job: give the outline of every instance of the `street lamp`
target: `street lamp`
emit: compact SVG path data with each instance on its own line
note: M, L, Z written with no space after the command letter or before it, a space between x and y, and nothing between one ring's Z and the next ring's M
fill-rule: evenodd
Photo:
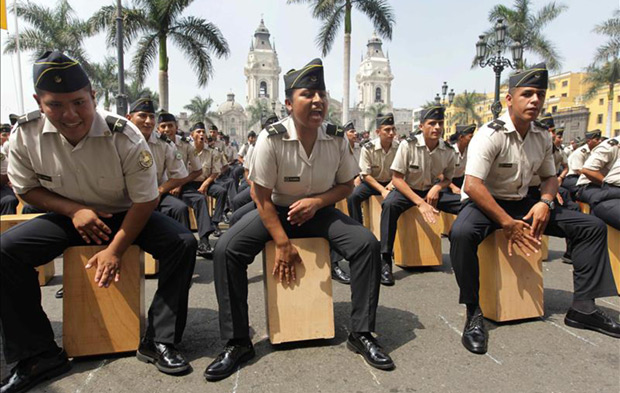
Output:
M492 67L495 73L495 98L491 110L495 119L498 117L502 109L502 106L499 98L501 74L505 67L510 67L517 70L522 61L523 51L523 47L521 43L517 41L510 47L513 59L512 64L510 60L502 56L505 49L506 30L507 28L502 19L499 19L495 25L495 45L497 50L497 54L487 58L489 49L484 35L480 35L476 47L476 59L479 63L480 67L483 68L488 66Z
M441 87L441 98L438 92L435 98L434 98L436 105L451 106L453 102L455 96L454 89L451 89L449 94L448 91L448 85L446 81L444 81L442 86ZM446 95L448 95L448 100L447 105L446 104Z

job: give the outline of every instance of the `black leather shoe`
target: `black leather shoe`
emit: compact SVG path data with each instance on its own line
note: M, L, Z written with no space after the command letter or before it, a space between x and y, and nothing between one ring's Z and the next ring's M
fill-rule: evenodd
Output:
M467 319L462 337L462 343L465 348L471 352L477 354L484 354L487 352L488 340L488 335L484 326L483 315L479 312L468 318Z
M381 277L381 284L385 286L393 286L395 283L392 271L392 265L386 262L382 262Z
M213 250L210 244L208 243L202 243L202 242L198 244L197 251L197 255L206 259L212 259L213 255Z
M219 354L215 360L207 367L204 373L206 380L211 382L221 380L226 378L235 372L239 366L253 358L256 355L252 344L246 345L233 345L229 342L225 347L223 352Z
M597 308L592 314L586 314L571 308L567 312L564 322L568 326L581 329L590 329L616 338L620 338L620 324L608 316L601 310Z
M156 366L158 370L164 373L173 375L183 373L190 369L190 365L179 351L171 344L158 343L150 340L142 340L136 354L137 359L146 363L152 363Z
M331 271L331 275L332 279L333 280L337 281L343 284L349 285L350 283L350 276L345 271L341 269L338 262L334 262L332 265Z
M219 237L223 234L222 233L220 229L219 226L216 225L215 229L212 233L213 236L215 237Z
M55 298L60 299L62 299L64 295L64 287L61 287L55 294Z
M347 346L350 350L363 356L363 357L368 364L376 368L384 370L390 370L395 368L395 364L389 355L382 349L373 336L369 333L350 333L347 342Z
M40 355L36 356L20 361L11 371L10 375L0 383L0 390L3 393L18 393L27 391L41 382L63 374L70 370L71 365L64 350L58 349L58 354L47 357Z

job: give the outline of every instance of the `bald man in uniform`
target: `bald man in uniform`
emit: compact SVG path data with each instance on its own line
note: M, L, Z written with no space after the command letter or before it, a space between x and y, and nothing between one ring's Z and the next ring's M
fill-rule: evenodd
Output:
M85 72L78 63L59 52L45 52L33 66L36 101L41 109L21 117L11 136L8 175L16 191L25 201L50 212L7 230L0 238L0 314L3 348L7 363L18 362L1 384L2 393L24 392L42 381L66 373L70 367L65 351L56 345L51 324L41 306L41 293L35 269L60 255L68 246L105 245L104 249L88 261L86 268L96 269L95 279L101 292L121 279L121 256L131 244L136 244L160 261L159 282L148 314L147 325L137 353L138 360L154 363L161 372L172 374L184 373L191 367L174 345L181 341L186 321L189 288L195 261L196 241L192 233L177 222L154 210L159 198L153 157L146 142L136 127L121 117L96 109L95 96Z
M506 99L508 111L497 119L481 127L470 142L463 192L463 206L450 232L450 258L460 291L459 302L466 305L467 315L461 342L466 349L475 354L487 353L488 337L479 303L479 268L477 252L478 246L492 232L501 228L508 241L509 254L515 246L527 253L538 252L543 234L569 238L573 246L573 279L574 285L573 302L565 318L565 324L574 328L591 329L620 339L620 325L595 306L595 298L617 295L607 251L607 232L604 223L596 217L556 206L553 200L557 194L558 184L552 153L552 144L549 132L534 122L543 106L548 82L548 74L544 63L510 77ZM541 177L541 197L538 201L527 197L528 185L534 173Z

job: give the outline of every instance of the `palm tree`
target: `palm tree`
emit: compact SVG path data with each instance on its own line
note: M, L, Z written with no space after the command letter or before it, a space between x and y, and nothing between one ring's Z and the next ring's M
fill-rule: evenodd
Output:
M156 112L159 106L158 104L159 98L158 92L153 92L150 88L144 87L142 83L138 83L137 79L133 79L129 85L125 84L125 90L127 97L127 102L130 104L139 99L140 98L150 98L153 102Z
M210 52L219 58L229 55L228 44L218 27L202 18L192 16L182 17L181 14L194 0L132 0L136 8L123 8L125 39L124 45L129 46L135 39L139 38L135 55L132 61L132 66L138 82L142 84L150 70L157 55L159 59L159 95L160 107L167 110L169 106L168 77L169 62L168 55L168 37L181 49L198 77L198 86L202 87L206 85L213 72ZM107 29L107 42L109 46L115 46L116 24L116 4L103 7L92 16L89 21L92 30L96 32Z
M59 0L55 6L49 8L27 1L18 5L17 10L17 16L23 19L33 27L24 28L19 34L20 49L33 52L33 60L37 59L45 52L51 50L58 50L77 60L84 68L88 74L92 77L92 70L83 46L84 39L92 35L87 23L78 18L67 0ZM14 35L9 35L5 42L4 54L11 54L16 52L16 41Z
M608 87L608 109L606 125L606 136L611 137L614 90L614 85L620 82L620 10L615 10L613 17L594 27L594 31L609 38L606 43L598 47L593 62L587 69L587 75L583 82L588 84L588 88L585 94L586 101L592 99L602 87Z
M463 91L464 93L457 95L454 100L453 104L455 111L451 121L452 124L459 124L468 125L474 122L479 125L482 123L482 119L476 111L476 105L487 97L485 95L480 93Z
M246 112L250 112L250 120L248 124L252 125L260 121L263 115L273 112L268 101L258 99L254 105L250 105L245 108Z
M505 43L508 47L516 42L521 42L524 52L530 52L537 55L545 61L549 69L556 71L560 69L561 58L554 45L543 33L543 28L568 8L566 5L553 3L546 4L536 13L532 9L530 0L514 0L513 8L503 5L496 5L490 10L488 20L493 23L502 18L507 26L506 39ZM497 51L495 43L495 32L493 27L484 33L489 46L488 56L493 56ZM476 67L478 63L475 59L471 67ZM517 64L517 69L523 69L523 64Z
M393 26L395 22L392 8L386 0L287 0L287 4L304 3L309 4L314 18L322 20L323 24L316 39L317 45L321 48L323 57L327 55L331 49L339 29L344 18L344 56L343 117L342 124L348 122L349 118L350 72L352 17L353 7L364 14L370 19L379 35L385 39L391 39Z
M210 98L203 98L199 95L197 95L191 99L190 103L184 106L184 109L189 110L191 113L189 119L192 123L203 122L207 119L209 114L210 114L209 109L214 101Z
M106 56L103 63L96 63L92 64L93 75L91 79L92 81L93 87L97 93L97 101L98 103L102 95L104 99L104 109L109 112L110 108L110 105L115 102L114 96L118 90L117 67L117 63L116 59L110 56Z

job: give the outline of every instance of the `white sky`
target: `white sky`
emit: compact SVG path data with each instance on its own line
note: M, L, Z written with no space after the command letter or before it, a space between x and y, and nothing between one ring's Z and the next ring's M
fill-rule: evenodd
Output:
M513 0L392 0L396 18L392 41L384 41L384 52L389 53L394 79L392 83L392 100L395 107L415 108L434 98L444 80L458 93L465 90L482 92L493 91L494 75L491 69L470 69L478 35L492 25L487 19L489 9L498 2L510 6ZM197 0L182 14L202 17L218 26L229 43L231 54L227 59L213 59L214 77L205 88L197 88L195 75L181 52L169 41L170 110L176 114L197 94L213 98L215 103L211 110L226 100L226 94L233 91L238 102L245 105L245 78L243 71L251 41L262 15L275 43L282 71L302 66L321 53L314 42L320 23L312 18L307 5L287 5L285 0ZM593 26L612 16L612 11L620 6L620 0L560 0L570 8L544 29L563 59L562 71L581 71L590 63L596 47L605 40L592 32ZM1 54L1 100L0 122L7 122L9 113L18 113L16 89L16 57ZM355 75L359 67L361 53L365 53L367 41L372 34L372 26L365 16L355 11L353 17L351 77L351 105L356 98ZM327 87L334 98L342 100L343 50L343 32L337 38L331 53L324 60ZM22 65L25 111L37 109L32 94L32 53L22 53ZM86 48L91 61L102 61L106 54L115 56L116 52L113 48L106 49L103 34L86 40ZM70 0L79 18L86 19L104 4L112 4L116 1ZM157 91L157 60L146 82L146 86ZM536 11L551 0L532 0L532 6ZM51 0L30 0L49 7L56 3ZM3 54L7 31L1 31L1 48ZM9 31L14 31L13 14L8 14ZM133 49L125 57L126 67L130 63ZM525 56L529 63L537 59L526 52ZM12 5L14 0L7 0L7 5ZM20 21L20 30L26 25Z

